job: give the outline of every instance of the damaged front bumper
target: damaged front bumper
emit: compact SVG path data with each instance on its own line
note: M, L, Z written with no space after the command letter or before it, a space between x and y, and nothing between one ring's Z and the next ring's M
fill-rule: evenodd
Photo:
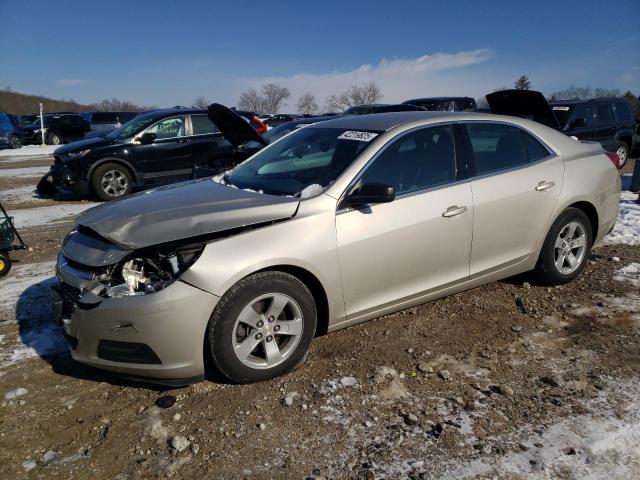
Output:
M87 290L95 280L90 272L80 270L70 265L62 259L56 266L56 272L59 282L55 293L54 309L70 347L72 357L78 362L118 373L128 377L143 378L151 382L175 385L191 383L204 378L204 338L209 318L218 301L218 297L178 280L166 288L153 294L111 298L98 297Z
M88 180L68 163L57 158L48 173L44 175L36 187L39 194L43 196L49 196L58 193L64 193L78 195L87 195L89 192L89 184Z

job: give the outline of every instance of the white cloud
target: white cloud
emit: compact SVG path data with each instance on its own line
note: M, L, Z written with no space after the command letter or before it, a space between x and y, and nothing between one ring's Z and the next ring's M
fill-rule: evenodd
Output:
M436 53L413 58L384 58L377 64L364 64L350 71L335 71L317 74L309 73L301 73L288 76L259 77L239 79L234 83L237 94L249 87L268 82L276 82L290 89L291 93L290 105L294 104L299 95L305 92L312 92L321 104L329 94L338 93L355 84L374 81L379 85L384 96L383 102L400 102L409 98L419 96L460 95L480 96L494 90L499 82L498 75L490 75L486 72L475 71L471 76L469 69L491 60L494 56L491 50L483 49L453 53Z
M85 83L85 80L81 79L60 79L55 82L57 86L67 87L76 86L80 85Z

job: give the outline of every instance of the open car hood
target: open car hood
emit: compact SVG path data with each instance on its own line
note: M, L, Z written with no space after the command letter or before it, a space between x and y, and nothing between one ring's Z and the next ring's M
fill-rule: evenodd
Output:
M133 250L150 246L267 222L281 220L293 217L298 208L299 200L294 198L259 194L219 184L208 178L196 181L173 185L143 192L115 202L106 203L86 211L78 217L78 224L95 232L101 237L115 243L118 247L128 250Z
M224 137L235 147L249 141L254 141L263 145L267 144L266 140L259 134L255 130L251 125L240 116L228 108L221 104L213 103L208 108L208 117L218 128Z
M542 93L537 91L525 90L502 90L486 95L487 100L491 109L492 113L526 118L558 130L562 129L557 119Z

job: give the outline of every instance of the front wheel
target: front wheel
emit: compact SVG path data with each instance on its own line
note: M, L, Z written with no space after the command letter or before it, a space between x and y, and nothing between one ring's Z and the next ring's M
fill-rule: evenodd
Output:
M19 137L15 135L10 135L8 141L9 139L9 148L12 149L16 149L22 147L21 142Z
M61 145L62 143L62 139L59 134L58 134L54 132L48 134L47 139L47 144L52 145Z
M625 165L628 159L629 152L629 148L626 143L622 142L618 142L617 146L616 147L616 154L618 155L619 159L619 163L620 169Z
M237 383L251 383L276 377L287 372L303 361L316 330L317 312L313 296L305 285L295 277L287 273L275 271L268 271L250 275L233 286L222 298L213 313L209 322L205 342L211 362L218 371L230 380Z
M0 252L0 277L7 275L11 268L12 264L11 260L8 254L4 252Z
M535 271L537 278L544 283L554 285L570 282L578 276L586 266L593 239L592 227L589 218L582 210L574 208L568 208L554 222L544 242Z
M125 196L131 193L133 187L132 182L132 177L127 168L115 163L106 163L96 168L92 174L91 179L91 185L93 193L101 200L106 201L114 200Z

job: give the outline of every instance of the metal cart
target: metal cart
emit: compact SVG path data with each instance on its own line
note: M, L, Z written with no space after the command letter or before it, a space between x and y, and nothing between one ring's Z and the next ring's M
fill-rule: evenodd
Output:
M12 263L9 254L10 251L26 249L27 247L14 226L12 217L9 216L0 202L0 210L3 216L4 217L0 217L0 277L5 276L11 268ZM18 241L18 244L13 244L16 237Z

